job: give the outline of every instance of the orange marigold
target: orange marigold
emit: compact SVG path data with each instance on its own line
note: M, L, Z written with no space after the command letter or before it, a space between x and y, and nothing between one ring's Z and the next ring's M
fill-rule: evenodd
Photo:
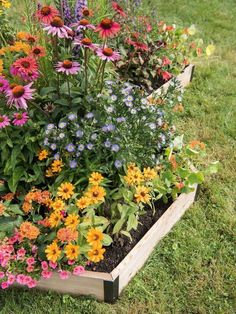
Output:
M57 235L58 240L60 240L62 242L66 242L77 241L79 235L78 231L74 230L73 230L70 228L62 228L58 230Z
M40 230L35 226L32 223L28 222L24 222L20 225L20 229L19 231L22 238L26 238L30 240L33 240L37 238L40 233Z

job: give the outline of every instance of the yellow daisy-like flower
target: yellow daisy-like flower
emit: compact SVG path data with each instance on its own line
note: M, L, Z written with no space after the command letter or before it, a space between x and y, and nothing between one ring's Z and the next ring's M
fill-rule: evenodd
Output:
M46 171L45 176L48 177L53 177L54 175L54 174L51 169L52 168L48 168Z
M148 168L144 168L143 173L143 178L146 180L152 180L156 178L157 177L157 173L155 169L151 169L149 166Z
M135 163L129 163L127 168L128 172L132 171L130 172L134 171L138 171L141 170L137 167Z
M148 188L144 186L140 186L136 188L136 194L134 195L137 202L148 203L150 200L151 199L151 195L149 193L149 188Z
M51 228L57 227L60 224L62 217L61 213L57 212L52 213L49 217L49 221Z
M18 32L16 36L18 38L16 39L22 40L26 40L27 38L28 33L23 31L19 32Z
M41 161L47 158L49 154L47 150L44 149L42 150L38 153L38 159Z
M90 176L89 181L90 184L95 185L99 185L104 178L101 174L97 172L93 172Z
M66 183L62 183L59 187L57 193L58 196L65 200L67 200L73 196L75 187L74 186L74 185L68 182L64 182Z
M52 207L54 211L61 211L65 209L65 204L61 199L57 199L51 203L51 207Z
M79 216L76 214L69 214L65 220L65 225L68 229L69 228L73 230L76 230L80 220L79 221Z
M57 173L61 172L64 165L61 160L54 160L51 165L51 169L53 173Z
M126 176L124 176L125 181L129 184L127 185L140 185L144 178L143 177L142 173L139 169L137 170L133 170L135 171L129 170Z
M23 51L25 54L29 54L31 50L31 46L30 45L20 41L16 42L15 41L14 45L10 46L10 51L15 52L19 52Z
M84 196L82 197L76 201L76 206L80 209L84 209L90 205L91 203L89 198Z
M100 246L101 247L94 248L88 252L88 259L93 262L95 263L99 262L104 259L104 258L103 254L105 253L105 249Z
M89 230L87 234L87 241L90 245L94 247L94 248L100 245L102 240L104 239L104 235L100 230L96 228L93 228Z
M72 260L72 261L77 259L79 255L80 251L79 247L78 245L74 245L71 243L69 243L69 244L65 246L65 253L68 260Z
M0 74L2 74L3 70L3 61L4 60L0 59Z
M10 8L11 7L11 3L7 0L0 0L0 5L1 5L5 8Z
M99 186L91 186L87 191L85 194L86 197L90 199L90 203L93 204L97 204L104 201L105 200L104 198L106 194L106 192L104 188Z
M61 254L61 251L56 242L53 242L53 243L47 246L45 250L46 255L48 260L53 262L55 263L59 258Z
M7 49L8 48L4 47L0 49L0 55L3 56L4 56L7 51Z

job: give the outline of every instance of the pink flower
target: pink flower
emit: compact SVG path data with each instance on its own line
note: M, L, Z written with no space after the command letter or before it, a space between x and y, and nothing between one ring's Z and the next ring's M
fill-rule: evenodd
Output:
M38 250L38 247L35 245L33 245L32 248L32 254L36 254Z
M163 57L162 62L162 66L170 65L172 63L171 60L170 61L167 57Z
M65 280L69 278L69 274L71 274L67 271L65 271L61 270L60 272L59 270L59 275L62 280Z
M162 76L163 80L167 81L171 79L172 78L172 74L166 71L162 71Z
M28 73L22 71L17 68L13 65L10 68L10 72L13 76L17 76L23 80L26 81L33 81L37 80L39 76L39 72L37 71L32 72Z
M72 265L76 262L74 260L68 260L68 265Z
M36 89L31 89L31 87L33 83L32 82L29 84L24 86L20 85L15 85L15 84L8 89L6 93L6 94L8 98L8 104L10 107L14 106L18 109L27 109L27 104L26 100L30 100L33 99L33 93L35 90Z
M127 42L129 44L136 48L136 50L147 51L149 51L149 49L148 45L145 44L141 42L130 40L132 39L128 39Z
M12 274L9 274L8 279L8 281L7 281L9 285L11 285L15 282L16 276Z
M59 15L59 11L55 8L51 6L44 6L37 10L36 14L35 14L39 21L45 24L49 24L53 19L55 17Z
M113 1L112 3L112 7L120 16L124 17L128 16L127 15L122 8L122 7L119 6L117 2Z
M104 18L101 22L97 27L95 31L98 32L99 32L100 37L105 38L114 37L120 31L121 27L118 23L113 21L112 19L108 18Z
M77 276L85 272L85 270L83 266L76 266L73 271L73 275L76 275Z
M51 21L49 25L47 25L43 28L49 35L52 34L53 36L57 36L60 38L69 38L69 33L72 33L72 31L69 27L65 26L63 21L60 17L56 16L57 17L54 17L52 21Z
M26 269L27 272L29 273L34 271L34 266L32 265L28 265Z
M27 284L28 288L33 288L37 286L37 281L31 278L31 279Z
M3 279L5 277L5 273L1 271L0 274L0 279Z
M48 263L46 261L42 261L41 264L42 271L43 270L45 271L48 270Z
M5 79L3 78L5 77L0 76L0 93L2 93L6 91L9 87L9 82Z
M73 27L77 27L76 30L76 31L87 30L85 29L90 29L94 30L95 28L95 26L90 23L89 20L85 19L82 19L77 23L72 24L69 26Z
M26 251L24 248L20 248L17 252L17 259L21 259L25 257Z
M50 279L52 275L52 272L50 271L44 270L41 272L41 276L45 279Z
M28 56L26 57L20 58L18 59L13 63L10 71L12 75L17 75L24 80L29 80L31 81L37 79L39 76L38 70L38 66L37 62L34 57Z
M18 275L17 275L16 279L17 283L22 284L24 284L25 276L26 275L20 274Z
M0 130L1 128L5 128L5 127L10 125L10 119L5 115L0 115Z
M1 285L2 290L3 289L7 289L9 287L9 283L7 282L2 282Z
M51 261L49 261L49 265L52 269L56 269L57 268L57 264L55 261L55 263Z
M35 264L35 259L32 257L30 257L26 259L26 263L29 265Z
M114 51L110 48L104 47L106 48L101 48L97 49L96 53L98 57L99 56L103 61L118 61L120 58L120 54L118 52Z
M63 73L67 75L72 75L77 74L80 70L80 64L78 62L74 62L69 60L65 60L62 62L58 62L56 66L57 72Z
M28 121L29 117L27 112L22 112L24 113L14 113L13 116L14 116L14 120L11 122L16 126L22 126Z
M93 44L91 39L89 38L85 38L81 39L79 38L75 38L75 41L72 43L76 46L78 46L82 47L87 48L94 51L95 50L99 47L98 46L97 44Z

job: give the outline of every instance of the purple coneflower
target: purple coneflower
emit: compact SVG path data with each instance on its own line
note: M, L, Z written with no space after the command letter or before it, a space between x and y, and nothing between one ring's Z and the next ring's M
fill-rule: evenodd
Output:
M19 126L23 126L29 119L28 113L26 112L22 112L24 113L15 113L13 114L14 120L12 121L13 125Z
M7 102L10 107L14 106L18 109L27 109L27 102L25 101L33 99L33 96L32 96L35 90L36 89L31 89L31 87L33 83L32 82L27 85L23 86L24 85L20 85L12 84L8 90L7 89L6 94L8 98L8 102Z
M0 115L0 128L5 128L5 127L10 125L10 119L5 115Z
M80 64L77 62L73 62L69 60L65 60L62 62L58 62L56 66L57 72L64 73L67 75L72 75L77 74L80 70Z
M76 27L76 31L79 31L89 29L95 30L96 27L90 23L90 21L86 19L81 19L79 22L71 24L70 26L72 27Z
M0 76L0 93L2 93L6 91L9 87L9 83L4 77Z
M114 51L112 50L114 49L109 48L105 47L107 48L101 48L97 49L96 53L98 57L99 57L104 61L116 61L120 60L120 54L118 52Z
M60 38L69 38L69 34L73 33L72 32L71 28L67 27L69 26L64 25L64 23L62 19L60 17L56 16L57 17L54 17L52 21L51 21L49 25L45 25L45 26L43 29L49 33L47 34L52 34L53 36L57 36L56 35Z
M91 50L95 50L99 47L98 46L97 44L93 44L91 39L90 38L86 38L80 39L79 37L77 38L76 38L73 44L76 46L78 46L91 49Z

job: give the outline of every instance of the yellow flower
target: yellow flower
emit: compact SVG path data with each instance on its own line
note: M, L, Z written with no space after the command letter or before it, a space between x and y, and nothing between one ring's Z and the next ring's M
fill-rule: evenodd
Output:
M7 53L7 49L8 48L4 47L0 49L0 55L3 55L1 56L5 55L6 51Z
M78 245L73 245L72 243L68 243L70 244L66 245L65 249L65 253L68 260L72 260L72 261L77 259L80 252L79 247Z
M56 200L51 203L51 207L52 207L54 211L61 211L65 209L65 203L60 199L54 199Z
M134 195L136 199L137 202L148 203L150 201L151 197L149 193L149 188L148 188L144 186L140 186L136 188L136 194Z
M22 32L18 32L16 36L19 40L26 40L28 35L28 33L26 32L20 31Z
M1 5L5 8L10 8L11 7L11 3L7 0L0 0L0 5Z
M3 61L4 60L0 59L0 74L2 74L3 70Z
M140 170L138 169L136 170L128 170L128 172L126 176L124 176L125 181L129 184L127 185L137 185L141 184L141 183L143 180L143 176Z
M151 169L149 166L148 168L144 168L143 173L143 178L146 180L152 180L157 177L157 173L155 169Z
M22 51L26 54L29 54L31 50L31 46L30 45L20 41L16 42L15 41L14 45L10 46L10 51L14 52L18 52Z
M65 226L73 230L76 230L80 220L79 221L79 216L76 214L69 214L66 219L65 222Z
M46 177L53 177L54 175L51 169L52 168L48 168L46 171L46 175L45 173Z
M90 199L91 204L96 204L104 201L104 198L106 194L106 192L104 188L99 186L93 186L89 188L85 194L86 197Z
M44 149L42 150L38 153L38 159L41 161L47 158L49 153L48 152L48 151Z
M100 245L102 240L104 239L104 235L99 229L93 228L89 230L87 234L87 241L90 245L94 247L94 248Z
M57 212L55 212L51 214L49 218L49 221L51 228L56 227L58 226L61 221L62 217L61 213Z
M61 254L61 251L56 242L53 242L53 243L47 246L45 250L46 255L47 253L47 258L48 260L53 262L55 263L57 261Z
M68 182L64 182L66 183L62 183L58 189L57 194L60 197L65 200L67 200L73 196L74 192L74 187L75 189L74 185Z
M4 213L5 209L5 205L1 202L0 203L0 215L1 217Z
M64 166L61 160L54 160L51 165L51 168L53 173L57 173L61 172L63 166Z
M84 209L90 205L91 203L90 204L90 200L89 198L84 196L85 197L82 197L76 201L76 206L80 209Z
M133 171L139 171L139 169L136 165L135 163L132 163L128 164L128 169L127 167L128 172Z
M104 178L101 174L97 172L93 172L90 176L89 181L90 184L95 185L99 185Z
M101 247L94 248L88 252L88 259L91 261L96 263L104 259L104 258L103 254L105 253L105 249L100 246Z

